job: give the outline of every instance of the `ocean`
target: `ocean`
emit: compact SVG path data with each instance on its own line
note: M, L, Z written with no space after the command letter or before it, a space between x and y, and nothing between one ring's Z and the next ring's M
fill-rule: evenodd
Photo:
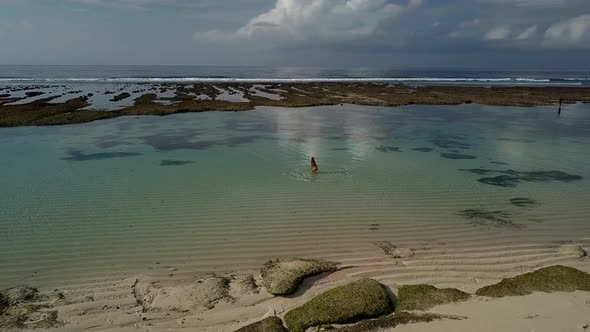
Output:
M451 69L434 69L400 70L377 68L339 68L287 67L193 66L62 66L0 65L0 84L15 83L63 83L72 82L109 83L176 82L238 82L279 81L283 82L304 81L346 81L395 82L439 84L516 85L554 85L569 86L590 85L590 71L515 71L493 70Z

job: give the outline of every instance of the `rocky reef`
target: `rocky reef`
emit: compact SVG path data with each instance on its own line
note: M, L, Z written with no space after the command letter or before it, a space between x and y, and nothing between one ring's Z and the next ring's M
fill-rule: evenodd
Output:
M155 85L146 84L147 88L131 91L135 92L148 90L163 92L174 89L174 97L165 97L170 103L158 103L158 96L154 93L147 93L135 99L133 105L120 109L114 109L107 112L92 109L88 94L60 103L50 103L60 95L29 101L13 97L5 93L0 98L0 127L57 125L87 122L124 116L149 115L162 116L175 113L213 111L242 111L251 110L259 106L290 107L307 107L324 105L355 104L371 106L386 106L390 107L415 104L432 105L457 105L467 103L474 103L501 106L521 106L526 107L556 104L561 97L566 103L585 102L590 101L590 88L584 87L492 87L430 86L410 87L403 85L368 83L320 83L267 83L254 89L254 83L214 83L176 84L158 90ZM443 139L433 141L438 147L467 149L470 145L455 139ZM231 95L241 93L248 102L232 102L219 99L223 90ZM277 96L277 98L267 98L254 94L254 90L266 92ZM128 92L124 91L110 100L117 101L130 97ZM30 90L38 87L31 85L22 88ZM25 102L17 105L10 104L15 101ZM27 91L30 95L38 93L34 91ZM108 90L105 95L116 94Z

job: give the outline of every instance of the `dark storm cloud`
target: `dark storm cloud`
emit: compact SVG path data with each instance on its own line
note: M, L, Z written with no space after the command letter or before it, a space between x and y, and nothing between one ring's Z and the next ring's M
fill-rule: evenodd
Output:
M43 1L23 0L2 0L3 9L0 13L0 43L11 46L0 55L0 63L128 64L133 63L149 64L292 65L420 66L515 66L526 65L559 67L565 65L573 67L588 66L586 59L590 53L590 1L584 0L278 0L54 0Z

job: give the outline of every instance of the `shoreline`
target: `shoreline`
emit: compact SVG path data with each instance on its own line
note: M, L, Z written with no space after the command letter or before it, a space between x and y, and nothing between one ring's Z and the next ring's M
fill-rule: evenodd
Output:
M426 284L441 288L452 287L471 295L467 300L453 301L425 309L409 310L419 315L443 315L431 321L404 324L384 331L414 331L447 329L457 331L470 331L484 323L484 331L492 331L500 328L506 331L520 331L524 326L542 331L551 327L565 328L569 331L585 331L581 328L590 323L587 313L590 308L590 292L537 292L527 295L498 298L476 295L476 291L506 278L513 278L545 267L560 265L576 268L586 273L590 272L589 259L585 253L590 244L588 238L561 245L543 245L532 244L506 248L496 247L453 248L442 244L433 244L427 248L401 248L393 255L383 248L376 247L373 258L351 256L349 260L340 261L338 271L307 276L293 294L284 296L270 294L261 269L218 273L198 274L169 267L160 271L151 271L118 279L74 284L57 289L46 287L40 290L38 301L42 303L38 318L48 320L43 328L53 331L124 331L131 330L169 331L190 329L207 332L220 331L232 332L268 317L277 316L284 319L286 313L327 291L366 278L378 281L400 300L400 286ZM425 263L434 266L444 263L427 278L392 278L382 275L383 270L399 270L400 275L410 274ZM471 264L476 264L477 273L460 272ZM510 257L527 257L526 265ZM496 313L494 321L486 321L490 311ZM426 263L436 257L441 263Z
M351 104L367 106L395 107L409 105L442 105L479 104L495 106L507 106L528 107L556 105L561 97L565 104L590 103L590 87L472 87L449 85L415 86L399 84L371 83L313 83L235 83L153 84L122 84L116 88L104 85L107 91L81 91L79 85L20 85L18 89L0 85L0 127L47 126L83 123L126 116L154 115L161 116L180 113L214 111L248 111L260 106L283 107L288 108ZM101 97L106 109L98 110L91 100ZM55 93L56 88L62 89L59 93Z

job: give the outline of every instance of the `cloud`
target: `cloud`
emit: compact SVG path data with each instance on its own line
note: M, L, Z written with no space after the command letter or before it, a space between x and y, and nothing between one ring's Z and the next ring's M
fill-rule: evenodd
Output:
M561 45L568 45L580 47L590 47L590 14L585 14L563 21L552 24L546 31L544 35L546 45L552 46Z
M406 11L419 7L423 0L410 0L404 5L390 3L386 0L277 0L273 8L251 19L244 25L232 33L236 37L243 39L274 36L296 40L316 40L320 39L352 40L375 35L382 24L402 14ZM198 32L193 36L197 39L202 38L220 37L220 33L214 34L215 29L204 33Z
M484 35L484 39L487 40L492 41L503 40L507 38L510 34L510 28L505 26L499 26L501 27L496 27L491 29Z
M526 40L534 36L537 31L537 25L532 25L534 26L531 26L519 34L516 38L518 40Z
M464 21L460 23L459 22L457 29L451 32L447 35L451 38L459 38L469 36L474 34L475 33L475 29L479 27L481 23L479 19L477 18L472 19L474 20Z
M478 2L482 3L502 5L510 5L518 7L531 8L555 8L564 7L570 3L570 0L478 0Z

